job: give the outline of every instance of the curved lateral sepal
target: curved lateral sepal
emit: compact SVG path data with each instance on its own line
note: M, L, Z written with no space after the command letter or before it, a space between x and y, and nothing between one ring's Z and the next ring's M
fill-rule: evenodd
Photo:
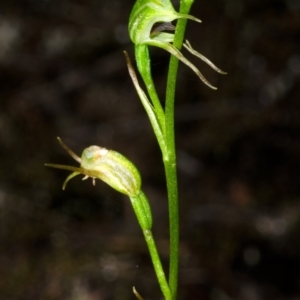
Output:
M200 79L200 80L212 89L216 90L217 88L210 84L208 81L198 69L198 68L182 55L182 53L175 47L172 44L166 43L156 39L157 40L149 40L145 42L146 44L158 47L163 49L167 51L181 61L186 65L191 68Z
M223 71L214 64L207 58L206 57L195 50L194 50L188 40L186 40L186 41L183 45L190 53L199 58L207 64L213 69L217 72L224 75L228 73Z

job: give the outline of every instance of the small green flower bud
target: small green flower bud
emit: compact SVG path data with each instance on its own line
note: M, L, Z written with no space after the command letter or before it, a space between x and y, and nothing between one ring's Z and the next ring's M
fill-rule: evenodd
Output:
M118 191L129 196L137 195L139 193L141 186L141 180L140 175L138 171L131 161L116 151L110 150L96 146L90 146L83 151L81 159L81 168L88 170L94 174L92 177L97 178L105 182L113 188Z
M96 178L102 180L116 190L131 197L139 194L141 189L141 178L139 172L132 162L122 155L120 153L97 146L90 146L83 151L81 158L80 158L62 142L62 141L59 137L58 140L62 146L74 159L80 163L80 168L70 166L51 164L46 164L46 166L74 171L68 176L63 185L63 189L64 189L68 181L72 178L80 174L86 175L83 179L91 177L94 183Z

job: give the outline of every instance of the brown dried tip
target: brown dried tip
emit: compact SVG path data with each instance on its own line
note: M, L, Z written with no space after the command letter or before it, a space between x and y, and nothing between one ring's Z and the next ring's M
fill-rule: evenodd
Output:
M134 286L133 288L133 292L137 298L139 300L144 300L141 296L137 291Z

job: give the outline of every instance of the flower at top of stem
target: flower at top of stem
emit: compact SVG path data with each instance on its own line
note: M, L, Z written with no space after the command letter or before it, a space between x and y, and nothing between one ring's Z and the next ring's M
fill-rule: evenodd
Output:
M156 23L168 23L174 20L181 18L187 18L200 22L202 21L190 15L185 14L181 14L176 12L170 0L137 0L133 8L129 18L129 31L130 37L134 44L142 44L150 38L153 27Z
M212 89L217 89L211 85L198 69L197 67L192 64L189 60L187 60L177 48L171 44L174 40L174 34L163 32L163 30L173 30L176 28L169 22L182 18L193 20L197 22L202 22L197 18L189 15L176 12L170 0L137 0L130 15L129 22L129 34L132 41L136 46L136 58L142 57L137 52L142 50L138 45L146 45L159 47L167 51L192 69L204 83ZM224 72L217 67L208 59L192 48L191 44L187 40L183 45L190 53L196 56L205 62L216 71L221 74L227 74ZM162 23L158 27L154 28L157 23Z

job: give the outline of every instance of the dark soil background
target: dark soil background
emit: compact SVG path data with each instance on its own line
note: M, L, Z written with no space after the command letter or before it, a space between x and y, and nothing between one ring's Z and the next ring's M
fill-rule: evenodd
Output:
M86 147L95 144L121 152L137 165L143 177L143 188L149 197L154 213L154 232L166 269L168 265L168 222L165 183L161 155L145 114L128 75L123 50L127 50L133 59L133 46L128 38L127 21L134 1L66 0L1 0L0 10L0 300L98 300L133 299L132 286L136 287L146 300L162 299L143 238L127 198L99 181L93 186L91 180L82 182L79 176L70 181L65 192L60 188L69 172L43 167L46 162L77 165L55 140L58 135L78 154ZM181 248L179 300L225 300L300 299L300 63L300 2L296 0L199 0L193 5L192 14L202 19L203 23L188 22L187 37L195 48L228 73L227 77L217 74L198 59L187 55L218 90L214 91L205 86L190 69L180 64L176 103L176 121L181 220ZM163 100L169 54L159 49L151 49L154 78Z

